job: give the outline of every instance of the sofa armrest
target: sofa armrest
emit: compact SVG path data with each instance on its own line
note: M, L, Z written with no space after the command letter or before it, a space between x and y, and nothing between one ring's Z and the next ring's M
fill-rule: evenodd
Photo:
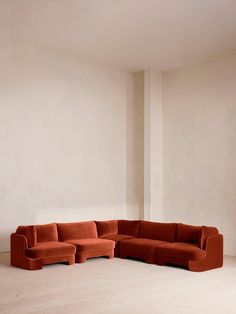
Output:
M222 233L217 235L213 235L209 236L206 240L206 245L205 249L206 253L206 258L204 259L199 260L195 261L190 261L188 262L188 266L189 270L194 271L204 271L216 268L219 268L223 266L223 237Z
M210 251L211 253L216 252L219 254L222 254L223 257L223 235L221 234L217 234L219 235L209 236L206 241L206 245L205 249L206 251Z
M22 235L16 233L12 233L14 234L11 234L11 265L30 270L36 270L41 269L43 264L41 259L33 259L29 258L25 255L25 251L28 247L28 243L26 237Z
M209 236L206 241L206 247L207 255L211 257L211 259L219 260L218 261L218 263L222 265L221 266L223 265L223 235L221 234L220 234L213 236Z
M14 234L11 234L11 249L13 245L14 249L15 247L15 242L16 242L20 245L17 248L17 249L25 251L29 246L28 245L28 241L25 235L20 234L16 233L12 233Z

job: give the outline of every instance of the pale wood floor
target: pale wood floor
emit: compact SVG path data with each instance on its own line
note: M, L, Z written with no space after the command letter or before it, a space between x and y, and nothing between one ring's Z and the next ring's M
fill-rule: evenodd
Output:
M236 314L236 258L225 257L225 266L221 269L200 273L194 273L181 269L170 267L161 267L136 261L116 259L110 260L102 258L92 259L83 264L68 266L63 264L46 266L42 271L26 271L9 266L9 254L0 254L0 313L23 314L31 313L44 314L76 313L85 314L90 313L113 314L120 313L124 314L129 313L153 313L158 314L167 313L192 314L196 313L207 314L211 313L228 314Z

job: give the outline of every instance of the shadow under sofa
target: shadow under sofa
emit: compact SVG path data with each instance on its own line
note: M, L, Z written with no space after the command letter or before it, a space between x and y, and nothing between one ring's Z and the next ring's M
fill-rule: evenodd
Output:
M215 227L199 226L195 226L178 223L164 223L139 220L110 220L106 221L94 221L67 223L55 223L43 225L23 226L18 227L16 232L11 235L11 265L31 270L41 269L43 265L60 262L66 262L69 264L85 262L87 258L97 257L102 256L110 258L117 257L124 258L128 257L141 259L148 263L160 265L170 264L177 265L181 265L192 271L203 271L212 269L222 267L223 263L223 237Z

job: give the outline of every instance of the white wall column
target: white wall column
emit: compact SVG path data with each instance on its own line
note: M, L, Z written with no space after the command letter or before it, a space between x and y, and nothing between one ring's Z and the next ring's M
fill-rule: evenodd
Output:
M162 123L162 87L161 72L154 69L145 70L144 81L144 218L148 220L154 220L163 221L163 195L162 191L163 169L163 163L162 156L163 152Z

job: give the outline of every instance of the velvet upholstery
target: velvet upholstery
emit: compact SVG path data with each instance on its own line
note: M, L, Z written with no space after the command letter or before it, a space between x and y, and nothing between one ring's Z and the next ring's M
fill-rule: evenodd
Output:
M60 241L65 241L73 239L83 239L94 238L94 239L98 237L97 234L96 223L93 221L88 221L84 222L66 223L57 223L59 238Z
M125 235L112 233L110 234L106 234L100 237L100 238L107 239L114 241L115 243L114 256L116 257L120 257L120 241L126 239L130 239L135 238L127 235Z
M23 235L15 233L14 233L12 234L11 235L11 265L22 268L28 270L37 270L42 269L42 266L46 264L56 263L61 262L65 262L71 265L73 264L75 260L75 256L73 252L73 254L67 255L63 255L64 252L59 251L58 250L57 255L51 256L45 255L39 258L32 258L27 256L26 254L27 250L30 250L34 248L28 248L27 238ZM40 243L36 245L40 245L43 243ZM75 252L75 246L74 248L74 252ZM50 241L50 243L54 243L52 242Z
M133 239L127 239L120 241L120 257L123 258L128 257L132 257L139 258L144 260L148 263L153 263L155 262L155 258L156 248L166 243L165 241L141 238L135 238Z
M120 241L126 239L131 239L135 238L127 235L117 234L113 234L113 233L111 234L107 234L100 237L100 238L105 239L113 240L115 243L115 247L119 248Z
M207 239L211 236L217 236L219 233L217 228L213 227L206 226L202 226L201 242L200 247L203 249L207 248L206 247L206 243Z
M27 240L27 244L30 248L35 246L37 243L37 235L35 226L31 225L32 226L19 226L16 231L17 234L20 234L25 236Z
M138 235L140 223L140 220L119 220L118 223L118 234L128 235L133 237L137 237Z
M167 243L161 246L156 249L156 254L159 255L164 255L169 257L173 257L190 260L196 260L201 259L206 257L206 251L199 248L198 245L190 243L174 242L176 243Z
M89 251L94 251L114 249L115 245L114 241L106 239L102 239L98 238L96 239L79 239L67 240L66 243L69 243L75 245L77 248L78 252Z
M195 271L197 272L209 270L222 267L223 265L223 238L222 234L220 234L213 236L209 236L206 241L206 247L205 249L206 253L206 257L203 259L194 261L189 259L188 264L188 269L191 271Z
M75 259L76 263L84 263L88 258L101 257L106 257L110 259L114 258L114 249L108 249L104 250L100 250L88 251L86 250L82 252L77 252L75 256Z
M66 242L72 244L76 246L76 250L75 261L79 263L81 263L85 262L87 258L89 258L101 256L105 256L110 258L114 257L114 254L115 242L111 240L98 238L86 238L89 234L88 232L84 232L85 237L83 238L77 238L66 240ZM86 223L89 229L92 225ZM92 228L90 232L93 230ZM82 235L80 232L80 236ZM95 222L94 225L96 226ZM97 236L97 231L96 234Z
M42 258L46 256L55 256L64 255L62 256L70 255L74 255L76 251L76 250L75 246L67 243L50 241L48 242L42 242L38 244L34 247L26 249L26 256L32 258L36 259L37 258Z
M159 265L170 264L181 265L192 271L203 271L220 267L223 265L223 237L215 227L201 226L193 226L184 224L162 223L134 220L132 221L124 220L112 220L96 222L92 221L84 222L52 224L29 226L21 226L17 228L17 232L11 235L11 265L25 269L34 270L41 269L43 265L60 262L65 262L69 264L85 262L87 258L97 257L102 256L111 258L118 255L122 258L131 257L142 259L149 263L155 263ZM99 233L98 239L97 229Z
M178 225L177 223L176 237L175 241L177 242L181 242L192 243L197 244L200 248L201 246L201 241L202 231L202 227L200 226L196 226L179 223Z
M176 228L176 224L174 223L161 223L157 222L141 221L140 224L138 236L140 238L152 239L170 242L174 242L175 240Z
M11 235L11 239L10 243L11 247L11 255L10 253L11 261L11 265L13 266L22 268L28 270L37 270L42 269L43 263L44 262L40 259L34 259L28 258L25 254L26 250L28 246L27 238L23 235L16 233L12 233Z
M67 240L67 242L76 246L76 251L75 260L77 263L81 263L85 262L87 258L99 257L104 256L104 257L113 258L114 256L114 252L115 242L111 240L104 239L98 238L94 238L92 239L79 239Z
M54 241L58 241L58 236L57 227L56 223L53 223L49 224L35 225L37 236L37 243L43 242Z
M106 221L96 221L96 225L97 229L98 237L101 237L107 234L117 234L118 232L118 220L110 220Z
M171 264L176 265L180 265L186 267L189 271L200 272L209 270L222 267L223 265L223 235L219 234L215 236L209 236L206 241L206 249L201 251L204 251L205 256L201 258L192 259L192 256L189 260L178 253L179 257L175 256L168 256L162 254L162 246L156 250L156 263L159 265Z

